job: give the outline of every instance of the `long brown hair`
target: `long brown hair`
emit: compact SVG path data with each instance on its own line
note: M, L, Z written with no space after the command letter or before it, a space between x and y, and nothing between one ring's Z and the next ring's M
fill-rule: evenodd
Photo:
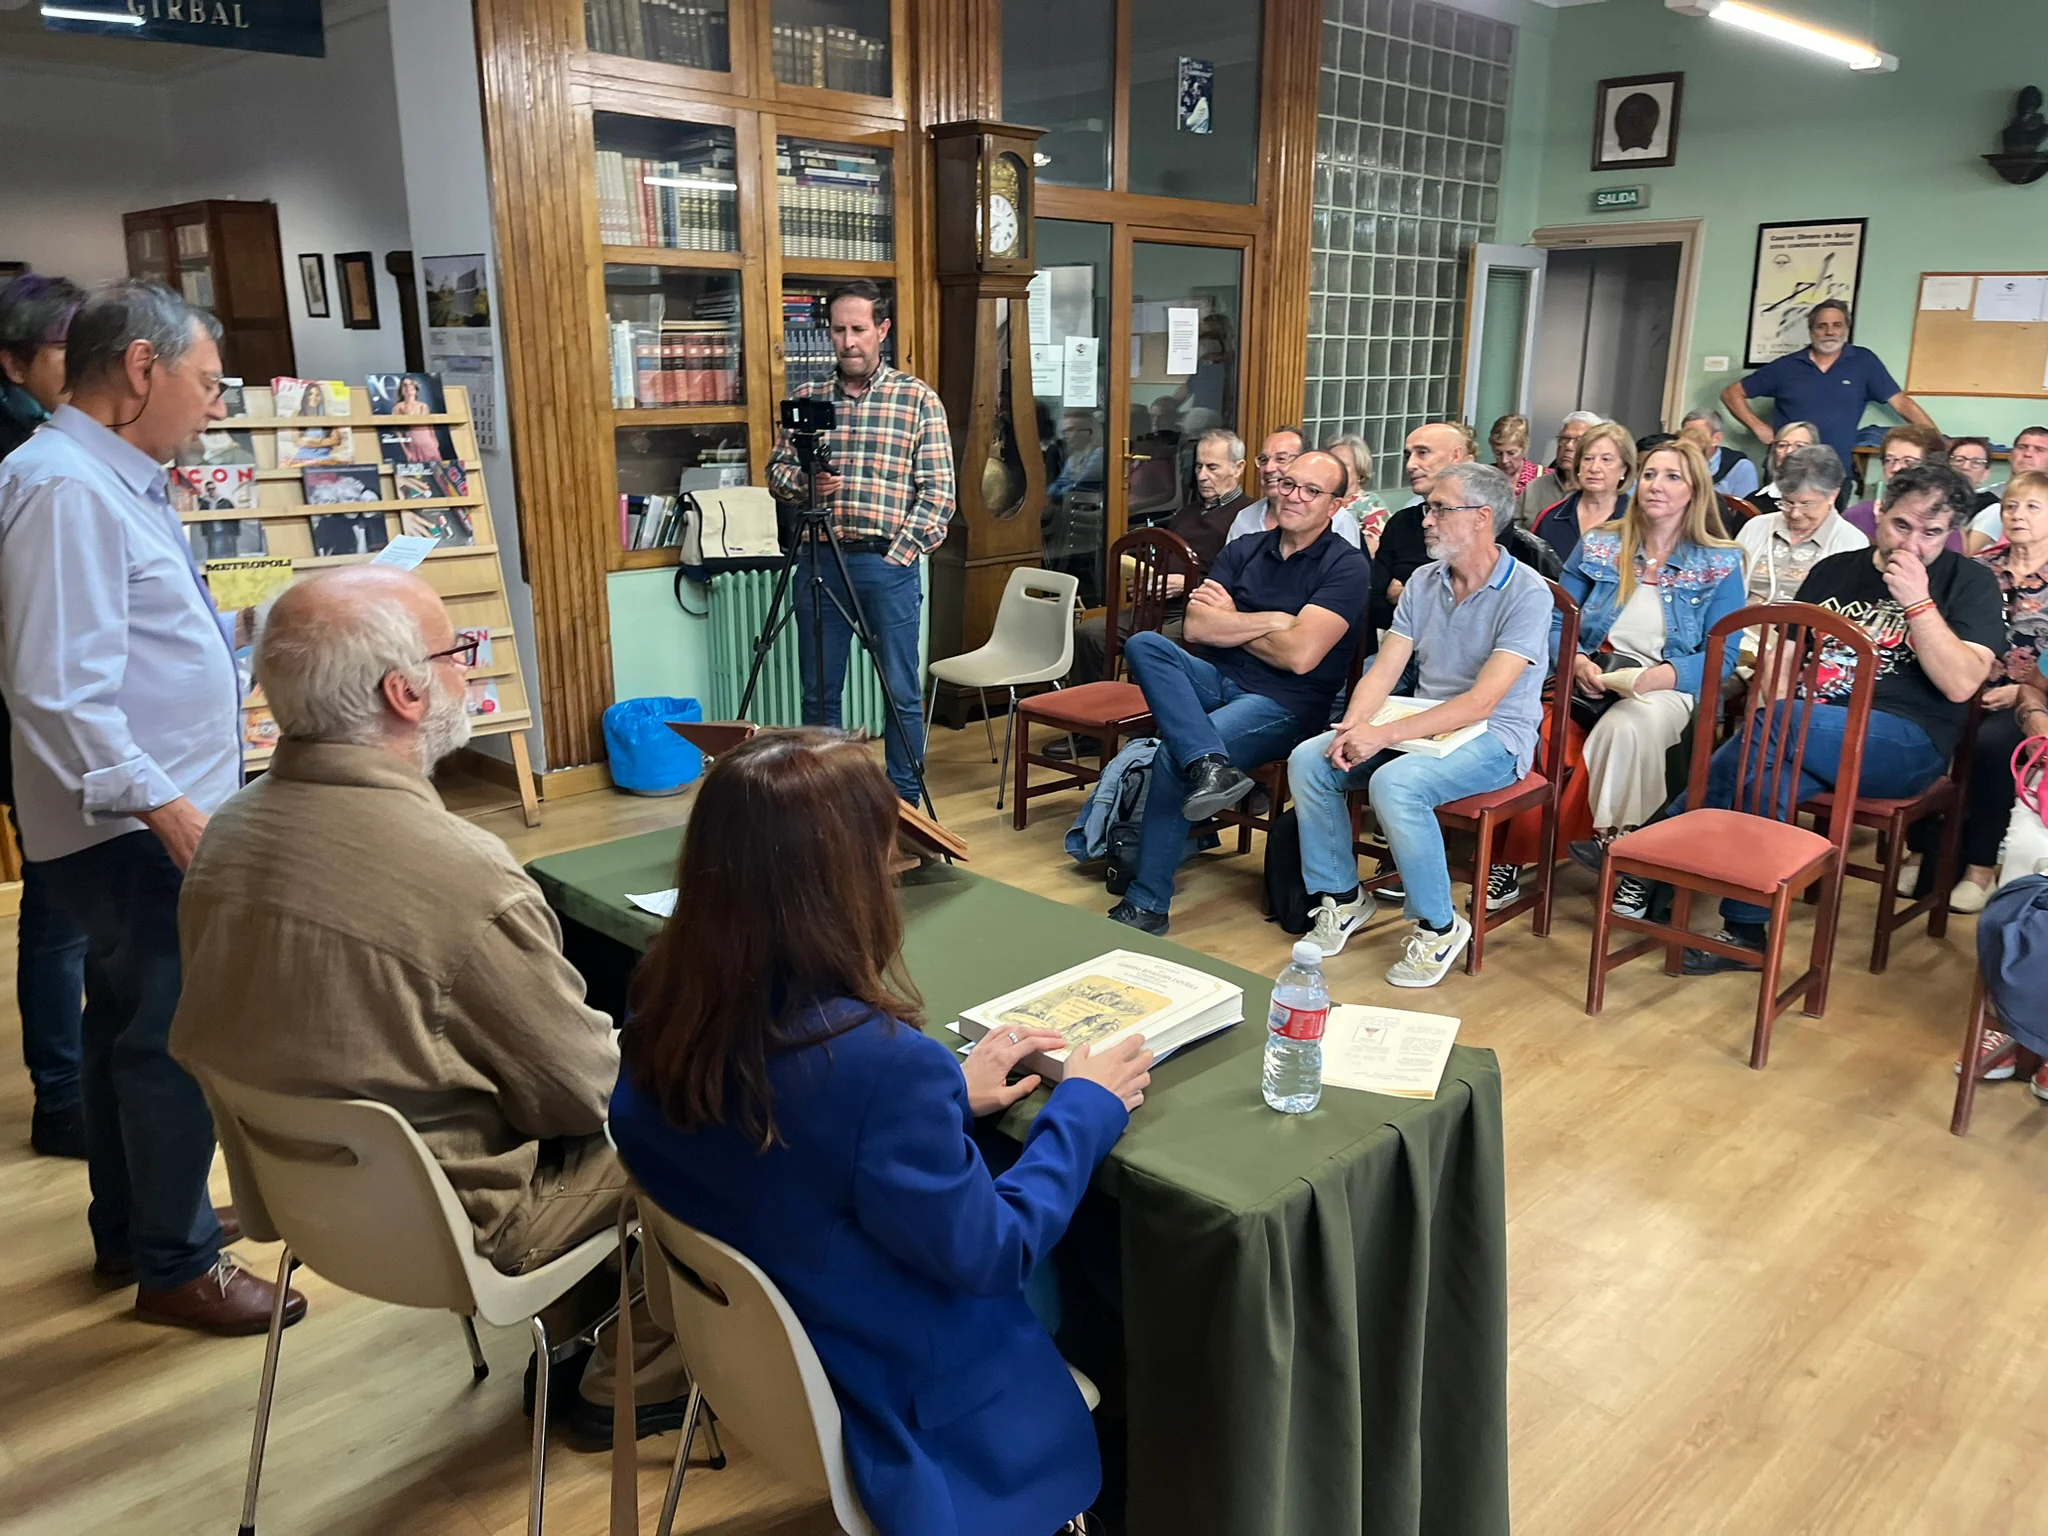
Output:
M1705 458L1695 444L1682 438L1656 446L1642 456L1644 467L1654 457L1670 453L1683 461L1691 496L1680 533L1679 545L1690 544L1702 547L1735 547L1724 535L1719 510L1719 502ZM1619 551L1620 601L1627 602L1636 585L1636 558L1647 544L1648 520L1641 510L1640 495L1632 494L1623 516Z
M898 797L867 746L846 733L815 728L763 732L717 760L698 792L678 864L676 908L635 973L621 1051L631 1080L660 1103L667 1119L682 1131L729 1123L764 1149L778 1140L767 1067L771 1056L825 1034L804 1024L820 1003L852 998L916 1027L922 1002L900 970L901 924L890 871Z

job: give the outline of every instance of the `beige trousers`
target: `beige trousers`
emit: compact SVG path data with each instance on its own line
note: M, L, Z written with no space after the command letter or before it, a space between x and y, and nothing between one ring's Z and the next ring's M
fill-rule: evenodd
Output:
M1636 697L1622 697L1596 722L1584 745L1592 826L1599 833L1642 826L1667 801L1666 756L1682 737L1696 710L1694 697L1668 689Z

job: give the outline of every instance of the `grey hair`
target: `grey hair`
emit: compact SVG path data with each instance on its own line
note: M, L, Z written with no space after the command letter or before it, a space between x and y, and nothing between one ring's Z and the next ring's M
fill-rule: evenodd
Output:
M315 743L378 745L385 736L384 678L395 671L423 695L432 685L432 663L425 659L426 639L416 615L395 597L382 597L347 605L300 606L283 622L265 621L255 646L254 675L284 738Z
M1322 446L1325 453L1341 448L1349 450L1357 467L1355 491L1361 492L1372 489L1374 477L1373 452L1362 435L1351 432L1333 434Z
M1844 467L1837 451L1824 443L1792 448L1778 467L1775 478L1780 499L1803 493L1820 493L1832 496L1838 492L1846 477Z
M1246 455L1246 448L1242 439L1233 430L1218 427L1203 431L1197 440L1197 446L1206 442L1220 442L1224 444L1233 464L1242 464Z
M1701 408L1686 413L1682 418L1681 427L1688 426L1696 422L1705 422L1717 433L1725 431L1725 423L1719 412L1713 409Z
M1824 298L1809 309L1807 318L1810 329L1814 320L1822 311L1831 309L1840 313L1846 325L1853 325L1852 311L1847 303L1835 298Z
M120 370L126 351L136 340L148 341L160 363L174 366L194 344L195 327L217 343L223 334L221 323L212 313L191 304L163 284L134 279L113 282L92 293L71 320L66 339L66 384L73 389L97 383Z
M1515 518L1517 502L1512 483L1506 475L1492 465L1467 460L1455 462L1439 473L1436 483L1469 505L1484 505L1491 511L1494 535L1498 540Z
M1560 424L1560 433L1564 426L1578 424L1588 428L1602 424L1609 419L1597 413L1585 410L1578 410L1567 414Z

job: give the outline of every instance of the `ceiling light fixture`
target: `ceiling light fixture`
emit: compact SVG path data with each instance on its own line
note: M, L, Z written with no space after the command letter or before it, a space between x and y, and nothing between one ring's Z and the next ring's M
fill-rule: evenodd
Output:
M146 18L125 10L117 12L96 11L75 7L45 4L40 7L40 13L43 17L52 19L91 22L140 27L145 24Z
M1866 43L1836 35L1794 19L1736 0L1666 0L1666 7L1682 14L1706 17L1825 56L1857 72L1896 72L1899 62L1897 56L1878 50Z

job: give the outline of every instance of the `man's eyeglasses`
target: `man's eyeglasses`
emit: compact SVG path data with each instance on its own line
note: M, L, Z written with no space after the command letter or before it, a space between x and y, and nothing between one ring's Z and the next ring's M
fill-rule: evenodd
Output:
M472 668L477 664L483 642L481 637L471 636L448 649L429 654L425 659L429 663L443 659L457 660L465 670Z
M1913 455L1887 455L1882 458L1882 466L1888 474L1922 462L1921 456Z
M1321 497L1334 495L1336 491L1304 482L1299 482L1291 478L1283 478L1278 483L1277 490L1283 498L1311 500Z
M1970 455L1951 455L1950 460L1951 466L1960 469L1975 469L1988 468L1989 460L1985 457Z
M1425 502L1419 514L1424 521L1439 517L1452 512L1469 511L1492 511L1486 504L1463 504L1441 505Z

